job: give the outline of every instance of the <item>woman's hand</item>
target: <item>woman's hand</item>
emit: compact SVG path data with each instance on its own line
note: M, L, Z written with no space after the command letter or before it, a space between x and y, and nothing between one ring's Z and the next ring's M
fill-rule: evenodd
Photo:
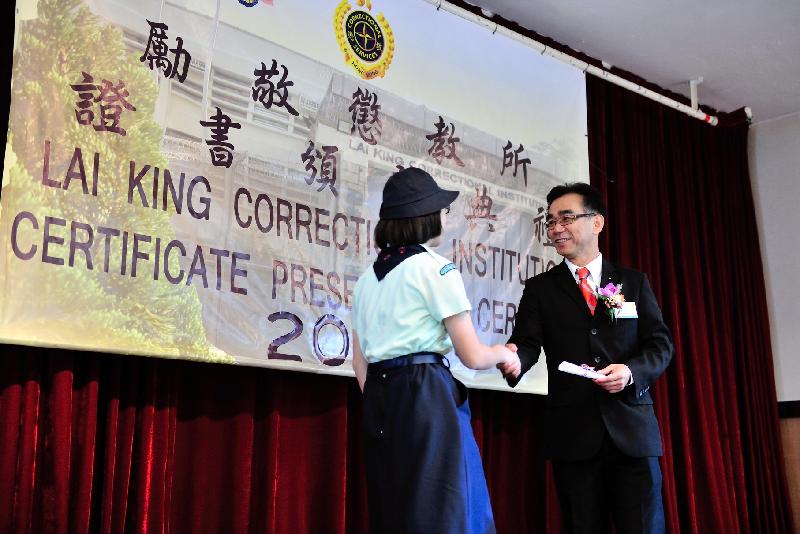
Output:
M497 368L500 370L504 377L511 377L515 378L519 376L521 372L521 361L516 353L517 349L516 345L512 344L508 344L506 345L497 345L494 347L504 353L504 360L497 364Z

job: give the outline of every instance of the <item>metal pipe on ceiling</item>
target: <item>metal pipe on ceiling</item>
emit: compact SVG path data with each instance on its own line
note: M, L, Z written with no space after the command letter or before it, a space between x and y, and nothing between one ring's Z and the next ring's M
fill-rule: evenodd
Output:
M542 54L547 55L597 77L624 88L714 126L718 125L718 118L667 97L612 73L554 49L526 36L522 35L481 16L443 0L424 0L439 10L443 10L485 27L493 34L500 34L526 45Z

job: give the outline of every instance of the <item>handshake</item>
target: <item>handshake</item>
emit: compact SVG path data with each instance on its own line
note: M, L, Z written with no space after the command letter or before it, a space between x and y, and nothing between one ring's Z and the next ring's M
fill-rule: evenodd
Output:
M521 363L518 355L517 354L517 345L510 343L503 346L498 346L504 353L505 357L503 361L499 362L496 366L501 372L504 378L517 378L521 372Z

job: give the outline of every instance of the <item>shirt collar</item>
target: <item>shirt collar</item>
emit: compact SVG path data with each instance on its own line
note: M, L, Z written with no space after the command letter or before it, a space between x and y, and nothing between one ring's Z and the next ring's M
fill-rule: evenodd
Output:
M590 285L597 287L600 283L602 272L602 253L599 253L598 256L586 265L590 272L589 281ZM565 262L570 272L577 283L579 280L576 272L581 266L575 264L565 258Z

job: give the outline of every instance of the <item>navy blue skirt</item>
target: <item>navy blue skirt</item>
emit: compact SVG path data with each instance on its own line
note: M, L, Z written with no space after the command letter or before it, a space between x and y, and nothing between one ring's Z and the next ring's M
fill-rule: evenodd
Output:
M495 532L488 492L478 448L471 427L467 388L452 376L448 368L440 363L428 363L393 366L405 357L369 365L364 392L364 419L370 531L374 534L408 533L443 534L482 534Z

